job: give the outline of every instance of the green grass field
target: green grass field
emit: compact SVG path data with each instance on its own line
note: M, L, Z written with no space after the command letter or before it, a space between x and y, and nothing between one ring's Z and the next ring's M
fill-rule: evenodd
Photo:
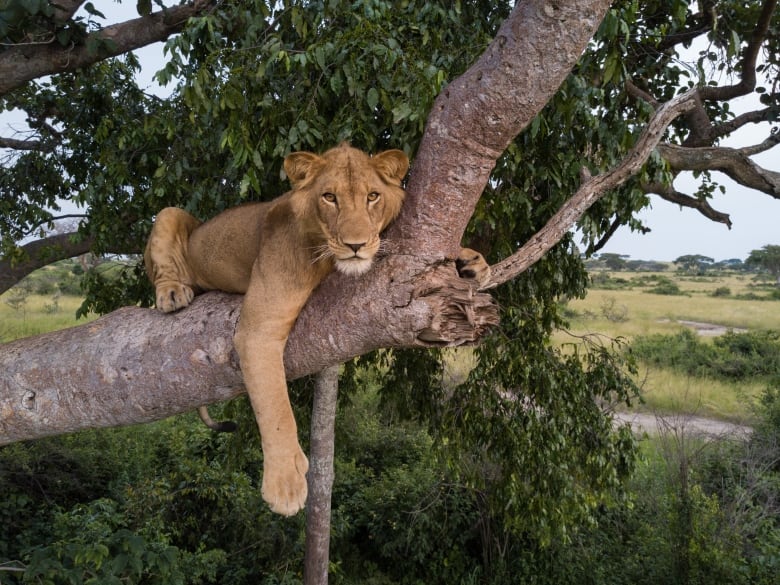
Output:
M95 318L91 317L77 320L75 315L78 308L82 304L82 299L76 296L62 295L55 299L53 295L46 296L31 294L27 296L24 303L20 304L15 303L15 293L13 289L0 296L0 342L7 342L18 338L30 336L61 329L87 322ZM12 304L17 304L17 308L12 308Z
M715 324L725 328L753 330L762 329L780 330L780 300L752 300L746 297L769 297L773 291L771 285L755 283L750 275L738 275L691 277L678 275L672 272L658 273L622 273L607 273L610 289L592 288L585 299L572 300L567 305L570 326L568 330L557 332L553 340L558 343L571 343L578 336L593 334L630 341L636 337L653 334L674 334L686 326L679 321ZM646 408L663 412L682 412L737 421L750 420L753 401L765 387L763 382L734 383L687 376L668 369L641 366L639 376ZM658 283L652 279L665 278L676 284L682 295L665 295L648 292ZM729 289L729 296L712 296L719 290ZM604 273L594 275L596 283Z

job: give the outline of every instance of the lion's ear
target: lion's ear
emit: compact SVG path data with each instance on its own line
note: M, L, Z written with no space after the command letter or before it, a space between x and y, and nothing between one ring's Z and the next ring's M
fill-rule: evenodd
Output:
M293 187L297 188L301 186L312 172L318 167L317 163L321 160L321 156L308 152L293 152L284 159L284 170Z
M388 179L396 182L400 184L409 169L409 159L403 151L399 150L389 150L377 154L372 157L372 161L377 171Z

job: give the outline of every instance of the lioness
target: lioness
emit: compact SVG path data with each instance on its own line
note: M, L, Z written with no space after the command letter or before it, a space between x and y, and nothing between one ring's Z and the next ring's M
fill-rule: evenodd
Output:
M408 157L397 149L370 156L343 143L321 155L299 151L285 157L284 168L293 189L271 202L247 204L227 210L203 224L179 208L165 208L158 215L144 253L147 274L156 288L156 306L166 313L186 307L200 291L215 290L246 294L234 341L246 387L260 431L264 458L262 496L274 512L292 516L304 506L307 494L308 461L298 443L296 425L288 398L282 357L289 331L312 292L332 269L354 276L368 271L380 246L380 234L399 213L405 193L400 184L409 167ZM462 276L484 280L489 269L478 253L465 249L459 257L458 268Z

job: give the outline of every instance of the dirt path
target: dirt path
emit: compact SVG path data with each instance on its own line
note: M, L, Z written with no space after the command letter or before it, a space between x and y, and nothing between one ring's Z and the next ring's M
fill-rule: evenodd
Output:
M657 415L645 413L615 413L616 421L629 424L636 433L646 433L650 435L657 435L663 432L669 432L674 433L684 431L690 433L714 438L732 436L738 438L745 438L753 431L750 427L722 421L689 415L678 414L664 415Z

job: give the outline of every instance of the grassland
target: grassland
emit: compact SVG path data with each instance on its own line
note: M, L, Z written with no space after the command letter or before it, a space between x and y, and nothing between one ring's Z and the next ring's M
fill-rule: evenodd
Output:
M772 298L773 286L754 281L751 275L683 276L671 272L657 273L594 273L595 287L600 282L608 288L592 288L585 299L572 300L567 305L570 326L567 331L558 332L555 336L556 343L570 343L578 336L592 334L630 341L638 336L654 334L674 334L682 328L695 326L681 322L709 323L737 330L780 329L780 300L757 300ZM764 390L765 383L761 381L737 383L689 376L663 368L650 368L640 364L639 380L644 392L645 408L662 412L683 412L735 421L750 420L754 398ZM671 295L649 292L668 280L679 289L680 294Z
M69 295L44 295L30 294L26 296L23 303L18 303L17 291L11 290L0 296L0 343L69 327L95 319L92 317L76 320L76 311L83 301L80 297Z

